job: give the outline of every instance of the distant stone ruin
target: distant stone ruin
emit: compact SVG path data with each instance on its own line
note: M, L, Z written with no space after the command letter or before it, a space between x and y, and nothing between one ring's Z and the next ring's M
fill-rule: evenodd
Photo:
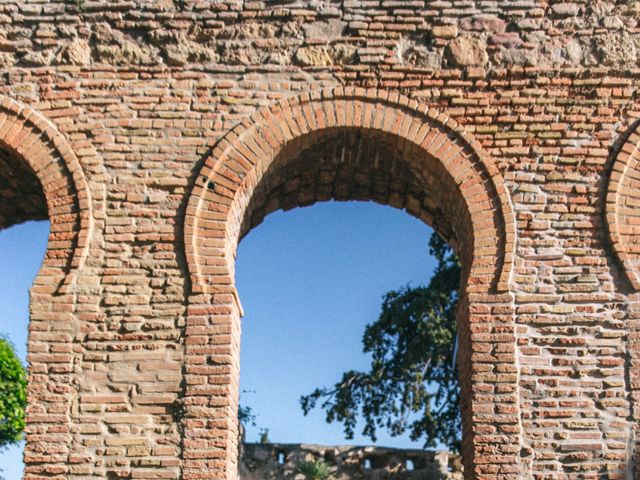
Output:
M259 444L248 443L243 445L239 468L240 480L261 480L282 479L301 480L303 475L294 473L296 464L302 461L322 460L332 467L332 479L341 480L379 480L386 479L409 480L460 480L464 478L460 456L444 451L409 450L366 446L331 446L296 444L281 444L277 443Z
M463 268L457 324L464 474L467 480L640 480L640 168L640 0L0 0L0 230L30 220L49 218L51 229L43 264L30 291L29 376L24 480L238 480L238 421L242 306L234 281L238 242L272 212L328 201L371 201L405 211L431 227L455 249ZM337 450L336 456L346 468L357 455Z

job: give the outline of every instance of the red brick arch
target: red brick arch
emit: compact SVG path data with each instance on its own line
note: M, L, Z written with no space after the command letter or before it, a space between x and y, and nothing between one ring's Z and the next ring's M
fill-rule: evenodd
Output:
M25 478L38 478L47 467L42 467L43 462L51 464L68 462L71 427L66 423L71 421L69 414L77 394L74 390L73 336L68 333L73 321L69 307L73 304L73 291L76 275L86 258L92 223L89 189L78 159L69 144L52 123L36 111L9 98L0 97L0 145L4 155L9 155L12 160L10 175L24 175L34 179L33 188L43 190L36 195L44 200L44 204L18 218L4 218L3 228L25 220L49 218L50 228L47 248L42 265L30 291L29 375L25 457L26 466ZM16 191L16 195L28 195L28 192ZM49 454L43 454L43 444Z
M401 95L365 89L333 89L286 99L256 113L228 133L213 150L200 171L188 203L185 221L185 246L192 285L185 339L184 473L186 478L234 479L237 442L236 416L238 399L240 318L242 313L234 284L235 251L240 238L272 210L306 205L323 200L372 200L404 209L445 233L463 260L465 268L458 323L464 440L463 453L468 478L520 478L529 452L523 443L512 297L508 291L516 240L512 207L501 175L481 146L453 120ZM353 188L343 187L339 173L316 168L326 155L334 171L349 163ZM384 151L383 167L371 171L371 163L377 164L376 149ZM361 151L369 142L377 145L362 162ZM406 175L406 181L395 182L387 177ZM363 178L375 174L375 182ZM306 178L312 170L316 180Z
M47 252L37 280L64 290L73 283L75 271L81 267L87 255L89 237L91 228L90 199L89 189L82 168L72 148L51 122L34 110L7 97L0 97L0 144L21 159L39 180L46 201L48 216L51 224Z
M233 263L232 251L218 248L216 239L224 235L235 249L241 230L229 231L235 223L228 221L233 215L242 215L242 199L246 200L280 151L290 142L304 137L304 143L311 144L322 130L345 128L366 129L399 137L404 142L413 144L441 161L445 171L451 175L460 190L473 224L474 261L484 269L483 278L489 274L492 280L483 284L487 287L492 286L498 291L507 291L512 270L515 247L514 217L506 186L498 170L482 147L453 120L442 114L428 109L407 97L382 91L358 89L333 89L288 99L262 110L244 121L225 136L205 161L189 201L186 219L185 245L193 292L207 292L211 286L230 281L221 278L220 259L224 257L228 266Z
M609 230L611 244L613 249L624 269L626 275L634 290L640 290L640 196L637 192L640 192L640 122L633 129L617 155L611 169L606 198L606 219Z

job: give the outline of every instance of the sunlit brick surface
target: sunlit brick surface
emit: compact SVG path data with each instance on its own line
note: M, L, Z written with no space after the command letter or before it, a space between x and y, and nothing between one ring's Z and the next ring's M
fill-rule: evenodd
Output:
M26 479L237 479L237 417L241 307L234 285L234 256L239 239L271 212L327 200L370 200L403 209L434 227L459 252L465 267L459 322L465 474L468 479L640 479L636 462L640 392L639 224L640 12L637 2L477 1L242 1L238 0L74 1L5 0L0 5L0 226L48 216L52 227L45 261L31 291L30 370Z

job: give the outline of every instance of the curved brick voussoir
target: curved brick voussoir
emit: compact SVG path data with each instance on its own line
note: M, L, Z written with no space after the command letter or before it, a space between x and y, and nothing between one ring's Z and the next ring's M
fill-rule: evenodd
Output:
M0 209L0 229L28 220L49 219L51 224L49 240L44 262L34 285L63 291L74 282L74 272L81 267L87 254L87 244L91 229L90 194L81 166L73 150L64 138L48 120L34 110L9 98L0 98L0 155L2 180L9 188L13 199L5 201Z
M45 258L30 292L30 311L28 403L26 420L25 479L41 478L52 472L65 473L73 456L71 448L73 434L72 419L73 403L77 397L74 363L72 331L75 327L75 318L72 312L74 299L70 289L75 286L75 278L87 254L87 244L91 231L91 219L89 190L77 157L65 139L47 119L32 109L8 98L0 98L0 229L25 221L50 219L50 231Z
M284 162L283 157L291 157L312 146L321 138L330 137L335 130L365 132L369 138L383 137L400 151L414 149L413 155L422 155L438 162L435 168L442 179L448 176L457 192L452 192L463 205L457 206L460 214L470 216L472 245L456 245L455 238L449 238L463 257L468 256L470 269L476 268L477 275L469 277L473 282L496 291L508 291L515 246L514 216L504 181L490 158L477 142L451 119L438 112L429 111L410 98L382 91L351 88L324 90L286 99L260 111L231 131L214 149L200 172L189 202L185 232L187 258L194 292L205 292L220 284L219 272L220 256L224 257L231 273L235 256L227 256L225 249L218 249L213 239L225 236L231 239L233 253L239 237L248 230L244 205L273 163ZM433 225L433 219L419 207L412 206L410 202L423 199L405 199L398 206ZM392 204L372 197L376 201Z
M635 291L640 290L640 122L637 122L618 154L613 164L610 174L606 200L606 219L609 229L611 245L625 271L626 275Z

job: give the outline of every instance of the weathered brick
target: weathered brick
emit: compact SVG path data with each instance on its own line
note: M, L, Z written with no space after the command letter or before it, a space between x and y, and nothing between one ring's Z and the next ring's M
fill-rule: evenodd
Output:
M640 154L637 33L638 13L627 1L593 8L586 2L430 2L370 1L320 2L87 2L6 0L0 7L0 65L0 229L28 220L50 218L51 235L45 260L31 291L29 412L25 478L235 478L237 438L235 420L241 307L233 283L233 255L238 239L271 212L326 200L372 200L405 210L431 225L453 245L467 267L459 358L464 404L466 478L625 478L634 461L630 444L637 440L640 359L638 291L640 287ZM179 429L172 412L179 408L185 412Z

